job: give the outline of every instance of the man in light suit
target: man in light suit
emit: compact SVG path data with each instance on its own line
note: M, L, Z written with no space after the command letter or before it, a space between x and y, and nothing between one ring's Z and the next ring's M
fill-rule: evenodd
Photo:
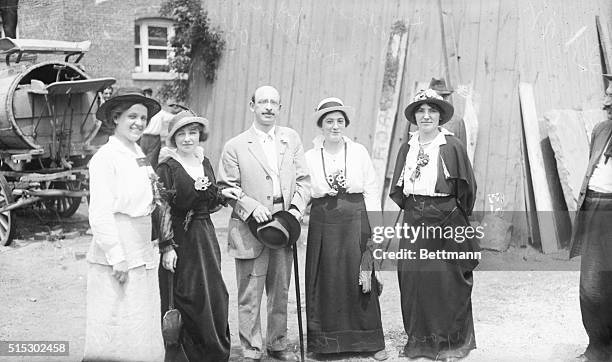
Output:
M304 156L303 147L297 132L292 129L276 125L281 108L279 91L270 86L263 86L254 91L249 107L254 115L253 125L247 130L226 143L221 156L218 177L219 186L238 188L242 194L238 201L230 201L233 210L228 229L228 242L229 254L235 258L238 290L239 329L244 361L260 360L264 354L260 318L261 300L265 286L267 297L267 331L266 344L268 356L279 360L297 361L295 354L286 350L288 293L291 274L292 255L290 247L271 249L265 246L251 233L247 224L250 218L260 223L270 220L273 212L287 210L300 219L310 198L310 178Z
M610 222L612 214L612 74L606 74L609 83L604 100L604 109L607 113L607 120L596 125L592 134L589 161L579 197L577 214L570 249L570 258L582 254L579 292L582 320L589 339L589 344L585 352L579 358L584 361L612 361L612 226Z

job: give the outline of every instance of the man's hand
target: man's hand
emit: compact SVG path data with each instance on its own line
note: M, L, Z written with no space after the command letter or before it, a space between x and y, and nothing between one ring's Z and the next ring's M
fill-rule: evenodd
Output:
M261 205L258 205L254 210L251 215L255 220L256 222L261 223L271 220L272 218L271 212L265 206Z
M174 274L177 263L177 259L178 259L175 249L172 249L168 251L163 253L162 260L162 265L165 269L170 271Z
M127 261L123 261L114 265L113 266L113 271L112 275L117 279L120 284L122 284L126 282L128 278L128 265Z
M242 196L242 192L239 189L230 187L231 188L225 188L222 190L221 191L222 195L227 198L237 200Z

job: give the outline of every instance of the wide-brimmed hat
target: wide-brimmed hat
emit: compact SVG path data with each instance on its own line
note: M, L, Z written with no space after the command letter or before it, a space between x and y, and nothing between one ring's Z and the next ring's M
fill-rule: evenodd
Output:
M294 215L287 211L282 210L277 212L272 215L272 220L259 224L253 219L249 220L248 225L251 232L256 238L266 246L272 249L278 249L292 245L296 242L300 235L301 231L301 227L299 222Z
M439 124L441 125L447 122L452 118L454 111L454 107L448 102L443 99L434 89L420 90L415 96L412 103L407 106L404 112L404 114L408 121L414 124L417 124L414 115L417 108L424 103L436 105L440 110L440 120Z
M187 125L192 123L196 123L202 125L204 129L203 134L199 139L203 142L204 134L208 135L209 123L208 119L201 117L196 116L193 112L189 110L185 110L178 113L170 120L168 127L168 136L167 140L170 142L174 137L175 133L181 128Z
M110 112L115 106L124 102L135 104L143 104L147 109L147 120L150 120L152 116L159 112L161 108L160 104L154 99L146 97L140 88L130 87L126 87L124 88L119 88L114 95L100 106L96 112L96 118L106 123L111 122L110 117Z
M315 110L315 112L312 117L313 121L317 123L317 126L321 127L321 117L328 113L336 111L340 111L344 113L347 119L345 120L345 124L347 127L354 116L354 108L349 106L345 106L342 100L334 97L324 98L326 99L321 100Z
M455 91L451 88L448 88L446 82L444 78L438 78L432 77L431 82L430 80L429 88L432 89L441 95L448 95L453 93Z

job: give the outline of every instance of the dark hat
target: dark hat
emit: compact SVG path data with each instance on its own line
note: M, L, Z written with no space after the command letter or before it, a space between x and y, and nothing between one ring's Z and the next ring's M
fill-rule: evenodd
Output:
M429 85L429 88L432 89L442 96L452 94L454 90L452 88L448 88L446 84L446 82L444 78L432 78Z
M409 122L416 124L416 120L414 114L417 108L424 103L436 105L441 111L439 124L441 125L447 122L452 118L454 111L454 107L448 102L443 99L434 89L420 90L415 96L412 103L407 106L404 112L405 116Z
M292 245L296 242L300 235L301 231L301 227L299 222L294 215L287 211L282 210L277 212L272 215L272 220L261 224L257 223L254 219L249 220L248 225L251 232L256 238L266 246L272 249L278 249Z
M176 132L181 128L191 123L196 123L202 125L204 129L204 134L208 134L209 122L206 118L201 117L197 117L193 112L189 110L185 110L178 113L170 120L168 127L168 141L172 140ZM205 135L201 135L201 139L202 137Z
M335 111L339 111L344 113L346 118L345 123L347 127L354 116L354 108L349 106L345 106L342 100L334 97L329 97L331 98L326 98L320 101L312 117L313 121L317 123L317 126L321 127L321 123L319 121L325 114L330 113Z
M115 106L124 102L134 104L143 104L147 109L147 120L160 111L161 107L159 103L155 100L144 96L142 90L139 88L131 87L129 88L119 88L114 95L100 106L97 111L96 114L97 119L106 122L110 122L110 112Z

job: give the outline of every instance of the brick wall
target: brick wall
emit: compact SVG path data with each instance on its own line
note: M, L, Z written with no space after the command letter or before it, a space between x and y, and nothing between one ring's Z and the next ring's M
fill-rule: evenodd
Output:
M90 40L92 44L90 50L80 62L85 68L88 73L94 77L110 76L116 78L118 86L127 86L150 87L155 89L165 82L152 80L132 80L132 74L134 67L134 21L140 18L151 17L159 17L159 8L162 0L66 0L62 1L42 0L20 0L19 5L19 21L18 25L20 37L25 38L77 41ZM39 56L39 60L46 60L51 56Z

